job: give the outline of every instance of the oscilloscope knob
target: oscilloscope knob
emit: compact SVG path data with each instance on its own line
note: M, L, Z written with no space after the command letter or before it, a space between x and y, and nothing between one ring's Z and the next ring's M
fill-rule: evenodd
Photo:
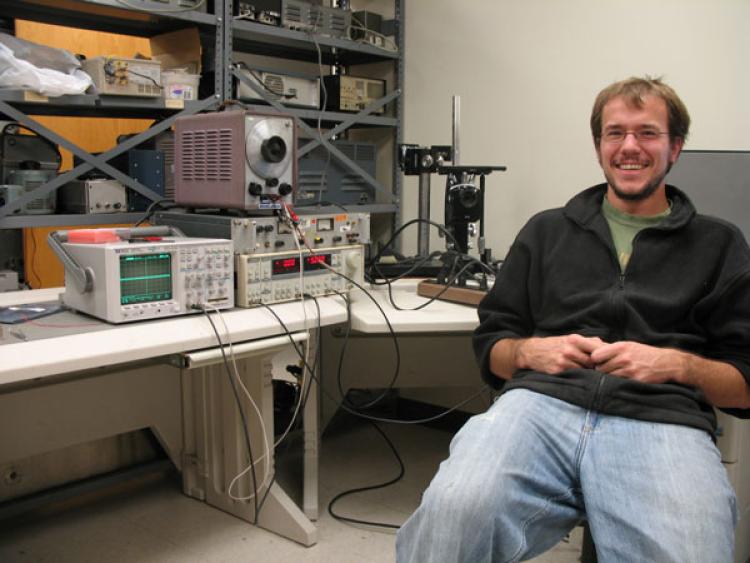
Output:
M257 197L263 194L263 189L262 185L256 182L250 182L248 186L248 192L252 195Z
M282 183L279 187L278 191L280 195L284 196L288 195L292 193L293 189L291 185L287 183Z

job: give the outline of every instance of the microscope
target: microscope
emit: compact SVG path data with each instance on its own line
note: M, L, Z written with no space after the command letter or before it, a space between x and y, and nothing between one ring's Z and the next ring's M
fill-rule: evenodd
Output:
M471 166L453 165L439 168L437 174L446 176L445 204L445 227L451 238L446 241L447 250L457 253L456 259L450 264L450 269L456 273L455 279L451 280L448 265L438 274L437 282L441 284L450 284L465 288L467 280L477 269L468 265L473 262L468 255L471 248L471 239L476 236L480 262L488 266L492 263L491 249L485 247L484 228L484 213L485 179L491 172L507 170L505 166ZM480 289L486 290L486 286Z
M405 175L419 175L419 196L418 218L426 221L419 223L417 260L424 259L427 267L422 269L427 276L436 278L419 283L418 291L421 295L476 305L487 290L486 276L480 276L477 287L471 287L470 280L482 270L491 271L491 250L485 246L484 229L485 177L494 171L506 171L506 166L468 166L460 164L460 151L458 130L460 118L460 99L455 95L452 100L453 110L453 145L449 146L420 147L416 145L400 145L399 163ZM446 177L444 234L447 249L437 266L429 260L429 229L430 203L430 180L433 173ZM473 237L477 237L479 259L468 256Z

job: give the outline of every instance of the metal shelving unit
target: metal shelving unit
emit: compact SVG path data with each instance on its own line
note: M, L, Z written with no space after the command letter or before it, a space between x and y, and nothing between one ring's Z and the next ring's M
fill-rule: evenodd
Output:
M351 206L351 210L394 214L393 227L399 223L401 176L397 166L398 146L402 141L403 26L397 25L396 52L344 39L319 35L233 18L233 0L215 0L214 14L200 11L154 12L150 10L159 5L152 0L0 0L0 8L17 18L74 27L148 37L189 27L198 27L204 48L211 55L203 68L214 72L214 96L177 107L172 100L90 95L64 96L49 99L24 91L0 91L0 114L22 124L76 155L83 163L0 208L0 229L71 224L89 224L105 222L131 222L141 216L137 212L96 215L17 215L18 210L31 200L44 196L95 167L153 201L161 196L107 164L109 160L169 128L177 117L196 113L233 98L233 79L241 80L256 91L269 105L248 105L253 109L282 112L294 116L300 129L311 139L298 151L300 157L321 145L379 193L379 203ZM271 98L262 88L242 77L232 66L232 51L248 52L283 59L304 61L343 66L386 62L394 65L395 84L387 95L355 113L285 107ZM30 115L97 117L153 118L159 121L152 127L96 157L35 121ZM391 187L384 186L335 147L330 141L347 129L379 128L391 131L394 146ZM394 0L396 22L401 22L404 0ZM372 113L387 104L391 104L390 116ZM323 212L334 211L337 207L316 207ZM142 3L144 10L134 9L129 6ZM325 131L322 135L317 131L318 122Z
M197 26L208 32L213 31L219 22L217 15L198 11L159 12L148 11L148 7L157 10L165 8L163 3L155 2L108 0L0 0L0 9L5 16L57 25L137 36L148 37L190 26ZM132 9L129 5L137 6L143 3L144 9Z
M223 18L217 14L189 11L152 13L149 9L158 8L159 4L142 2L143 10L129 8L126 4L138 4L138 0L123 2L116 0L0 0L0 8L17 18L78 28L146 37L197 26L203 39L214 41L209 50L216 56L211 67L218 70L215 74L214 95L202 100L185 102L158 98L141 98L121 96L102 96L88 94L47 98L28 91L0 90L0 114L27 127L78 157L82 163L0 208L0 229L73 224L126 223L137 221L144 213L78 214L54 214L20 215L19 210L28 202L47 195L72 180L96 168L149 199L158 200L161 196L110 165L108 161L169 128L177 117L196 113L219 103L222 95L224 50ZM99 155L93 155L39 123L30 115L43 115L114 118L148 118L158 120L152 127Z
M317 62L318 58L316 43L320 46L323 63L329 65L336 63L346 65L363 64L388 60L398 60L401 56L400 52L392 52L373 46L358 43L350 40L320 35L313 36L309 33L249 21L235 20L232 25L233 45L235 49L280 58Z
M122 96L100 96L87 94L77 95L66 95L54 98L45 98L26 91L18 90L0 90L0 102L15 108L21 112L32 115L43 115L89 117L132 118L166 118L183 109L198 111L201 107L201 103L197 101L167 100L160 98L130 98Z
M398 169L398 146L402 141L402 119L403 51L404 47L402 19L405 0L394 0L394 17L397 23L395 42L398 50L392 51L354 41L233 18L231 25L224 26L229 39L226 45L227 61L224 88L226 98L232 98L232 76L250 88L270 106L250 106L264 111L273 110L294 116L301 131L311 139L297 152L300 158L321 145L335 158L364 180L379 193L383 202L348 207L353 211L364 211L372 213L394 213L392 228L400 224L400 204L401 175ZM345 66L387 62L394 65L395 84L391 86L391 91L357 113L348 113L295 108L282 105L260 86L235 69L231 57L233 50L282 59ZM392 189L388 189L356 164L331 143L332 139L348 129L372 128L373 127L387 128L393 131ZM387 104L393 104L392 115L376 115L372 113ZM227 0L228 14L232 13L232 0ZM318 123L327 131L322 136L317 129Z

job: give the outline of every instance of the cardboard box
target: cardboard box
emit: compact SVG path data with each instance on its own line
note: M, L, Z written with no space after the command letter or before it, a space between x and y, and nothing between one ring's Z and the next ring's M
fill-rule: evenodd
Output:
M202 52L199 33L197 28L188 28L151 37L149 41L153 59L161 62L162 71L173 69L183 69L190 74L201 74L201 58Z

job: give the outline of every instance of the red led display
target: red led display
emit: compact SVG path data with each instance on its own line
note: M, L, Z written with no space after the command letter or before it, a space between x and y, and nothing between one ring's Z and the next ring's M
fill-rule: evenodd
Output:
M272 263L272 275L277 275L293 273L299 273L299 257L292 257L290 258L285 258L274 260Z
M317 254L305 257L304 267L305 271L324 269L325 267L323 264L331 265L331 254Z

